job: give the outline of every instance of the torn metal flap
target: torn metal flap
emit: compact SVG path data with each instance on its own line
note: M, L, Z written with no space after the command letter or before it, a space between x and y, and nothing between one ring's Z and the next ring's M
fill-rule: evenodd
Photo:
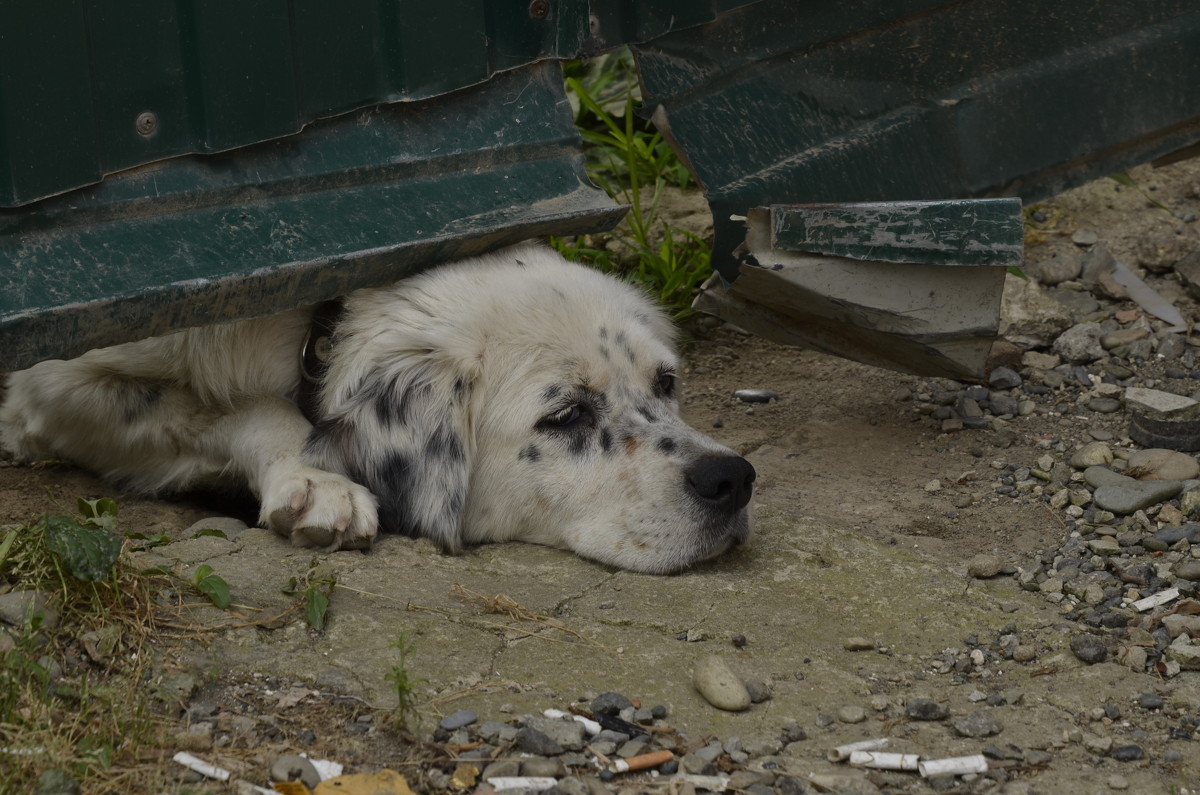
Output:
M912 246L877 246L877 258L861 259L787 250L779 245L778 229L791 227L781 219L796 212L796 207L775 206L750 210L738 278L729 286L714 275L706 284L692 306L776 342L811 348L869 364L915 374L970 379L982 378L998 326L1005 271L1012 255L997 256L997 265L953 266L949 257L934 255L941 264L887 261L881 257L910 257ZM962 250L982 250L990 240L1002 240L1006 251L1012 245L1008 230L997 238L994 230L1006 226L997 220L986 235L971 236L973 214L967 213L954 238ZM1021 217L1019 201L1007 205L1008 225L1020 229ZM897 203L890 216L904 215L903 203ZM872 204L867 212L877 214L882 205ZM850 218L855 205L844 205Z

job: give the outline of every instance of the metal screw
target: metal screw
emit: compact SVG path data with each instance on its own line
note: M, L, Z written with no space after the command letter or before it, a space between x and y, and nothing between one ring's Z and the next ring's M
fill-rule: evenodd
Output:
M532 0L529 6L529 16L534 19L538 20L542 20L548 17L550 10L550 5L549 0Z
M156 131L158 120L156 114L147 110L138 115L135 123L135 127L138 133L143 136L148 136Z

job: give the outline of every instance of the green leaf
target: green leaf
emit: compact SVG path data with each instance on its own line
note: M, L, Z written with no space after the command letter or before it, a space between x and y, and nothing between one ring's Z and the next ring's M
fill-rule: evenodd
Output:
M111 532L116 532L117 526L118 507L116 502L110 498L102 498L94 500L86 500L81 497L78 501L78 508L85 521L81 524L102 528Z
M323 630L325 624L329 601L325 593L316 588L310 588L306 590L306 603L305 614L308 624L317 631Z
M193 534L192 538L199 538L205 536L215 536L223 539L227 539L227 536L225 532L221 530L213 528L205 528L207 529L202 529Z
M49 551L78 579L91 582L99 581L108 575L119 557L123 540L107 529L100 527L85 527L71 518L60 516L49 516L46 521L45 539Z
M231 595L228 583L219 576L213 573L212 568L206 564L201 564L193 575L193 581L198 590L207 596L214 605L221 609L227 609L231 603Z

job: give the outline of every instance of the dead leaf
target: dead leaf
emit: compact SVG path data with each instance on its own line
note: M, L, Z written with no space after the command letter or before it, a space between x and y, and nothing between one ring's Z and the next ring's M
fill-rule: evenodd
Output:
M292 781L288 782L277 782L273 783L272 787L275 791L284 795L311 795L311 792L306 785L299 781Z
M474 787L477 781L480 771L478 767L474 764L468 763L461 763L457 767L450 781L451 786L457 789L465 790Z
M319 691L298 687L294 687L278 695L277 706L281 708L289 708L295 706L309 696L317 693Z
M402 775L389 769L385 769L373 774L352 774L335 777L322 782L317 786L311 795L417 795L410 788Z

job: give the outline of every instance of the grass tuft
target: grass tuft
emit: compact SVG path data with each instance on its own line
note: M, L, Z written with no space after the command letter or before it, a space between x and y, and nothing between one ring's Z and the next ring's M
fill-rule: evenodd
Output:
M686 190L695 186L692 176L660 133L637 115L642 101L632 57L627 49L592 61L587 67L577 64L567 66L566 88L576 110L576 124L584 141L589 177L615 200L632 207L618 228L609 234L552 239L552 245L566 257L623 276L644 287L680 321L691 314L690 303L696 288L711 273L709 244L692 232L672 227L659 211L665 190Z

